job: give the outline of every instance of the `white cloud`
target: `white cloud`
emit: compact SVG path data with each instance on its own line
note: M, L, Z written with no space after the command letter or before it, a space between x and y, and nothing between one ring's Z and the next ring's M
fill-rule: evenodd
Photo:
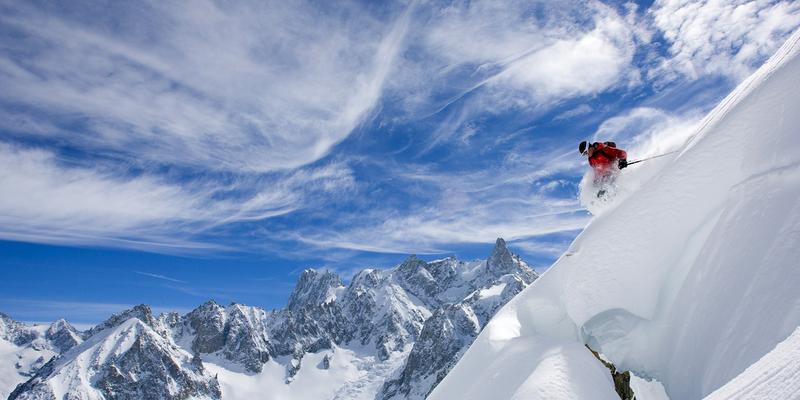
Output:
M721 74L740 80L748 75L779 47L790 33L800 25L800 3L794 1L716 0L658 0L651 10L655 26L662 31L669 44L670 57L664 60L661 68L651 71L651 75L668 74L672 72L682 73L694 79L707 74Z
M529 92L539 104L556 100L601 92L630 77L632 60L634 52L633 32L624 20L614 12L597 7L594 30L579 34L575 37L560 38L546 46L509 63L503 71L490 81L492 84Z
M563 112L559 114L552 119L555 121L564 121L572 119L579 116L585 115L590 113L595 110L588 104L582 104L574 108Z
M136 274L153 278L171 282L178 283L188 283L185 281L169 277L164 275L145 272L139 271L134 270L133 272Z
M527 214L535 210L535 202L522 200L517 204L505 199L482 206L475 201L460 211L450 210L434 207L406 216L389 217L382 224L363 226L349 230L315 232L307 235L299 234L296 238L305 243L324 248L340 248L372 252L393 253L439 254L449 252L446 246L458 243L488 243L499 237L514 240L556 233L571 232L582 229L588 221L588 216L573 202L573 207L563 207L565 211L548 214Z
M128 176L86 168L64 166L51 152L14 147L0 143L0 187L4 188L0 201L0 238L47 243L92 244L143 249L160 252L176 252L209 249L221 250L225 247L196 240L196 235L224 223L262 219L287 213L306 206L313 200L312 194L329 194L348 189L353 183L351 172L346 166L338 164L302 169L265 181L236 181L226 185L218 182L197 182L187 185L148 175Z
M408 23L408 14L388 25L356 9L323 12L313 5L297 2L271 2L227 4L199 1L189 6L155 1L130 8L119 2L114 9L76 17L67 10L35 9L23 3L5 7L0 24L6 30L15 34L4 35L0 52L0 101L32 112L78 128L46 131L61 141L99 151L112 151L130 158L168 164L183 164L238 171L271 171L299 167L324 157L331 147L349 135L380 98L381 89L404 38ZM30 126L22 123L14 129L27 134Z
M629 83L638 79L631 65L636 32L627 17L598 1L577 2L555 1L457 1L442 7L431 7L421 14L409 35L411 52L399 61L397 77L386 84L393 92L398 93L408 112L414 115L438 111L467 94L479 93L480 104L472 107L465 105L467 114L505 111L511 107L544 108L562 99L601 92L621 83ZM452 82L449 86L440 82Z
M603 122L592 136L592 141L616 141L620 146L624 145L630 160L644 158L669 152L677 149L687 142L696 132L704 114L701 110L693 109L683 114L676 115L664 110L646 107L641 107L628 110Z

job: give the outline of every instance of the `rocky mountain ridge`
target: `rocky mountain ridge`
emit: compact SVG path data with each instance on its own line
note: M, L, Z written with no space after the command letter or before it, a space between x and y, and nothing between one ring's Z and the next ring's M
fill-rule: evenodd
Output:
M537 274L522 260L507 249L505 241L499 238L487 261L462 262L453 257L430 262L411 256L392 269L362 269L346 286L334 272L308 269L301 274L285 308L271 311L239 304L219 305L211 299L185 315L170 312L155 317L149 307L141 305L118 314L80 335L64 321L54 323L48 336L56 357L12 393L10 399L43 399L68 395L77 398L110 398L121 399L150 398L221 398L220 382L203 367L203 362L213 362L244 376L260 375L268 362L285 364L285 384L289 386L303 368L330 368L332 353L326 353L322 363L304 365L303 360L307 354L354 346L373 354L378 363L405 356L402 366L384 378L385 382L373 396L378 399L423 399L443 377L499 308L537 278ZM9 321L0 333L25 331ZM72 389L64 394L53 390L64 386ZM112 355L97 349L116 348ZM70 346L73 336L80 340ZM88 367L93 373L80 372ZM13 338L25 336L15 332ZM147 370L146 379L139 375Z

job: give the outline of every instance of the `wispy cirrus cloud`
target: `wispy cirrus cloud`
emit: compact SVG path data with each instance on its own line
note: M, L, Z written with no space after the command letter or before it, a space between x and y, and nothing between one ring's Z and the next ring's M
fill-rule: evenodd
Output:
M0 238L49 243L114 246L164 252L217 251L238 247L245 241L201 240L197 236L234 223L261 220L286 215L354 185L351 170L343 163L327 163L309 167L349 134L378 103L384 83L404 42L412 7L398 6L398 15L382 19L349 3L331 9L308 3L262 2L227 4L200 1L187 8L161 2L146 2L135 6L121 3L109 7L21 3L0 3L0 94L2 141L0 145L0 183L6 192L0 201Z
M786 37L800 25L800 4L794 1L778 0L765 1L739 0L709 1L705 0L658 0L650 11L655 27L669 41L669 56L663 60L660 67L650 71L651 76L684 74L693 79L710 74L720 74L740 80L751 73L782 44Z
M588 221L588 216L577 203L577 186L566 182L558 187L544 188L551 177L559 173L579 173L580 160L569 160L565 153L563 163L550 157L532 158L508 154L506 161L487 170L458 174L423 167L411 168L407 166L384 166L390 170L389 174L425 200L402 210L378 207L339 221L335 229L315 228L311 230L298 227L294 239L318 248L340 248L367 252L396 253L439 254L453 252L449 246L455 244L493 242L498 236L513 240L580 230Z
M136 274L153 278L176 283L187 283L186 281L173 278L164 275L145 272L139 271L132 271Z
M38 132L86 148L114 153L131 159L236 171L274 171L302 166L323 157L331 147L346 137L376 103L389 70L403 40L408 20L401 17L394 26L355 9L328 9L301 2L218 3L201 1L187 7L161 2L149 2L136 6L119 3L110 9L67 7L10 3L2 6L2 61L0 65L1 101L61 126L63 130ZM15 128L22 134L29 133L25 124Z
M133 248L164 253L186 253L200 251L223 251L232 249L223 244L201 240L196 236L223 224L264 219L286 214L309 205L320 195L348 189L353 183L350 169L340 164L301 169L285 174L255 179L239 179L228 182L209 180L195 181L190 185L153 175L130 176L107 170L64 165L53 152L0 144L0 186L7 189L0 198L0 238L45 243L96 245Z

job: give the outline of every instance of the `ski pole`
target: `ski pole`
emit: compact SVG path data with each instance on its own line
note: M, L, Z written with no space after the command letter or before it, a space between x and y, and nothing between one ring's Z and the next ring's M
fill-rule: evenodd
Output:
M638 160L632 161L627 163L628 166L634 164L645 161L665 156L678 152L678 150L674 151L673 151L663 154L654 156Z

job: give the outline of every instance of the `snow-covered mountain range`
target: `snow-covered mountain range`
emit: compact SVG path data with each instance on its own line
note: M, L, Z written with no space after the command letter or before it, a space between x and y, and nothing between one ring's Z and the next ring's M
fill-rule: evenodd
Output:
M498 311L447 377L433 390L430 399L619 399L606 369L583 346L587 344L613 362L617 368L660 381L671 399L800 399L800 189L800 30L764 65L711 111L696 132L673 155L631 167L620 176L620 185L627 191L603 208L555 264L541 278ZM637 186L628 185L638 173L649 176Z
M167 313L156 316L144 304L122 312L86 332L79 332L62 320L48 327L26 326L4 316L0 321L0 364L4 374L0 395L15 399L215 399L290 398L339 399L423 399L457 361L495 312L538 277L524 261L510 252L501 238L486 261L463 262L453 258L427 262L413 256L392 269L368 269L358 272L346 287L335 273L309 269L302 273L285 309L270 311L238 304L222 306L211 300L185 315Z

